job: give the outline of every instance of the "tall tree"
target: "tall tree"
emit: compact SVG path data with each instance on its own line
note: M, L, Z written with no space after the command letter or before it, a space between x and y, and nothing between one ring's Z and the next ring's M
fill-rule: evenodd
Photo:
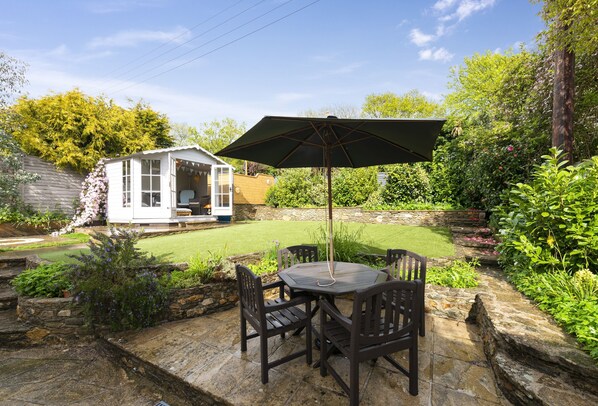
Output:
M575 88L575 55L590 54L598 51L597 20L598 0L544 0L542 15L548 26L545 35L549 47L553 52L555 66L553 100L552 141L552 145L564 149L568 162L573 163L574 138L573 131ZM535 4L541 0L532 0Z
M140 102L128 109L123 108L104 98L88 96L76 89L62 94L54 94L37 99L21 97L12 108L9 129L24 151L50 161L61 167L69 166L81 172L92 170L99 159L134 153L142 150L159 148L173 145L169 133L169 123L165 116L152 110L149 106Z
M7 207L15 208L19 203L19 189L22 184L28 183L38 179L38 175L24 171L21 156L21 151L18 145L12 136L4 130L9 111L7 108L13 97L19 93L21 88L26 82L25 75L26 65L18 60L11 57L0 51L0 207Z
M221 120L214 120L210 122L201 123L197 136L191 136L187 139L192 143L198 145L210 152L215 153L222 149L237 139L246 131L246 127L244 123L239 123L235 120L231 118L225 118ZM241 160L229 158L222 158L227 162L234 166L236 171L244 171L245 162Z
M412 90L399 96L391 92L368 95L362 109L363 115L367 117L378 118L425 118L438 117L444 114L442 107L439 103L431 100L416 90Z
M195 139L200 136L198 130L194 127L185 123L172 123L170 127L170 136L173 140L175 146L187 146L192 144L192 139Z

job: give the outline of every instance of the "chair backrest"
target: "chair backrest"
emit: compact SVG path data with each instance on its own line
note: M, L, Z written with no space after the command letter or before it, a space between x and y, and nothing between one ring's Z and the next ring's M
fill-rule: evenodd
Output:
M351 335L352 343L358 346L388 344L409 335L417 335L418 323L420 318L421 304L420 295L423 295L423 284L420 280L409 281L393 280L364 289L356 292L354 300L353 317ZM355 315L362 315L356 318Z
M427 259L425 256L421 256L415 253L402 249L388 249L386 259L387 271L392 278L400 280L421 280L425 285L425 280Z
M181 190L180 192L179 203L186 204L188 204L190 199L193 199L195 195L195 191L193 190Z
M278 271L289 267L297 263L315 262L318 261L318 248L314 245L294 245L296 246L291 246L278 250L277 254L278 266Z
M261 323L265 320L263 288L261 278L257 276L248 268L242 265L238 264L235 266L236 272L240 305L245 314L248 319L253 319L256 323Z

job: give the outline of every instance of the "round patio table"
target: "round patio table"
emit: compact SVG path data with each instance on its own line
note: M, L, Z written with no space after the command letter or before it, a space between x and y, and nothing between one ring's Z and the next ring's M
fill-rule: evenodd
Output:
M321 262L299 263L292 266L279 272L278 275L290 288L294 289L308 291L320 295L326 295L335 296L354 292L360 289L366 288L378 283L385 282L388 275L384 272L375 270L368 266L362 264L343 262L334 262L334 276L336 282L330 285L331 281L328 269L328 262L322 260Z
M388 276L387 273L373 269L365 265L361 264L342 262L334 262L334 278L336 281L333 285L328 270L328 262L323 261L321 262L299 263L281 271L277 274L290 288L300 290L311 292L327 300L334 306L334 296L345 294L352 293L360 289L366 288L386 281ZM313 329L316 337L316 345L319 349L318 345L320 334L317 330ZM312 367L319 368L320 362L319 359ZM331 354L334 348L330 346L329 350Z

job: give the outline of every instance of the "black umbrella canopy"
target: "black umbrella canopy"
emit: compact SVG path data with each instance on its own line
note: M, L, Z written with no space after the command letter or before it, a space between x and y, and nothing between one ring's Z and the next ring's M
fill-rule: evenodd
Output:
M360 167L396 163L406 163L431 160L433 148L437 137L445 121L444 119L341 119L334 117L322 118L266 116L264 118L233 143L220 151L216 155L253 161L279 168L308 167ZM326 157L329 152L330 162Z
M312 167L327 167L329 238L329 273L334 284L334 249L333 245L331 167L361 167L397 163L407 163L431 160L433 148L437 137L445 121L444 119L341 119L330 116L325 118L265 116L264 118L233 143L215 154L217 155L253 161L279 168Z

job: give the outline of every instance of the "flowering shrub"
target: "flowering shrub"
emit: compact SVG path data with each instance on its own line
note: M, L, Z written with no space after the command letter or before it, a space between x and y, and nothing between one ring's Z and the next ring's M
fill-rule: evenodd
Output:
M60 231L61 233L72 232L75 227L83 226L90 223L95 218L105 216L107 205L107 199L108 181L107 179L104 160L102 159L96 165L93 171L84 179L82 190L80 194L80 204L70 224Z
M79 261L74 264L70 276L73 286L73 293L76 301L82 305L88 324L92 327L99 325L108 325L114 330L151 326L167 305L168 290L153 271L147 269L149 265L157 264L157 259L139 251L135 246L139 235L131 231L110 229L110 236L95 232L89 244L91 253L72 257Z

